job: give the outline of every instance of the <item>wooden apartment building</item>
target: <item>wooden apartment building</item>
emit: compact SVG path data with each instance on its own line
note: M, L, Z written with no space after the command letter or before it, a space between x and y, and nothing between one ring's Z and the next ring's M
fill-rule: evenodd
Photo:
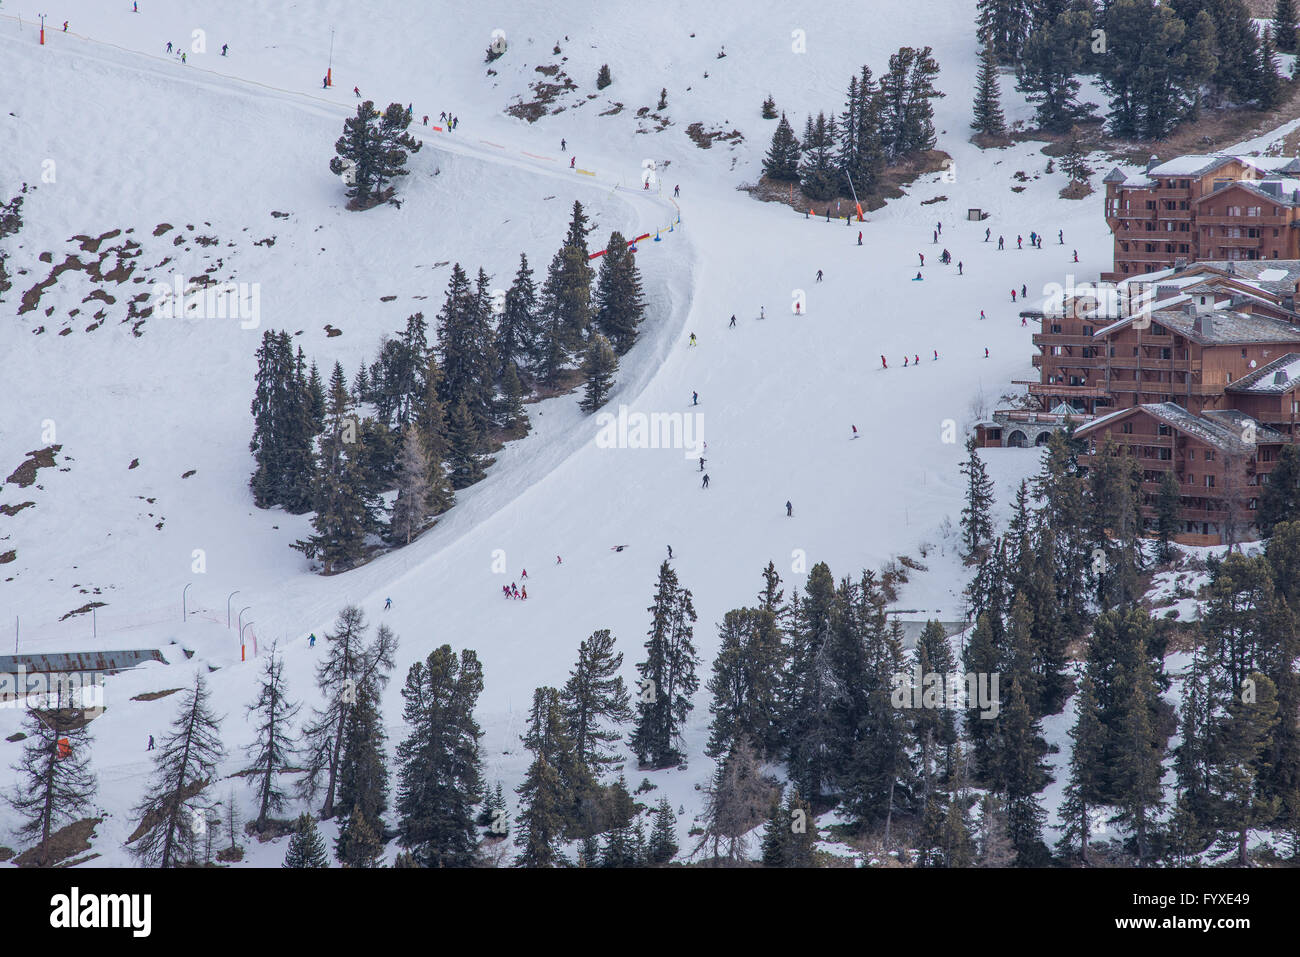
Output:
M1116 281L1201 260L1247 261L1300 259L1300 159L1287 157L1256 157L1212 154L1183 156L1161 163L1153 156L1142 174L1129 175L1116 168L1106 176L1105 216L1114 238L1113 269L1101 278Z

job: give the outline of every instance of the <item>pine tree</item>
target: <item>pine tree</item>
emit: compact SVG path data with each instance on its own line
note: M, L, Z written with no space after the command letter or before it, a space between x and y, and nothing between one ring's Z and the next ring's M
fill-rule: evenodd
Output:
M590 338L582 370L585 381L584 396L579 405L583 412L593 413L607 403L619 361L609 341L604 335L597 333Z
M1069 776L1064 792L1065 797L1060 810L1063 826L1057 850L1064 854L1077 849L1079 861L1085 865L1089 863L1088 850L1092 824L1091 810L1103 800L1104 729L1099 720L1097 699L1093 680L1085 673L1080 681L1076 709L1076 721L1070 732L1073 745L1070 751Z
M666 88L661 88L659 99L657 105L657 110L663 110L667 108L667 97Z
M366 818L359 805L355 805L341 828L336 845L336 857L345 868L378 868L384 849L384 844L378 831Z
M1297 49L1297 13L1294 0L1277 0L1272 26L1272 35L1278 51L1284 53L1295 53Z
M383 833L382 815L387 808L388 774L386 756L387 735L382 722L378 690L372 680L358 683L345 725L343 749L338 768L338 799L341 806L352 807L354 815L359 812L365 823L377 836ZM336 856L341 862L351 860L353 856L347 845L354 832L346 826L341 828L336 845Z
M784 662L778 634L769 625L770 613L754 608L728 610L719 628L720 648L706 687L711 695L710 711L713 716L705 754L717 758L727 754L741 736L748 738L762 754L773 752L779 745L780 715L780 695L779 678Z
M309 411L313 428L313 435L319 435L324 429L325 406L326 402L323 384L316 362L312 361L308 381Z
M267 508L280 504L295 515L307 511L312 470L311 441L316 432L311 406L311 396L300 356L296 363L289 334L267 330L257 353L256 391L250 408L256 424L250 446L257 466L249 484L257 507Z
M13 767L16 783L13 791L2 795L3 800L16 812L21 821L16 828L20 838L35 840L34 855L36 866L48 866L54 862L48 847L50 836L60 825L78 820L89 807L97 789L97 781L90 767L91 736L82 714L71 710L40 710L29 707L22 720L25 739L21 761Z
M411 114L400 103L391 103L380 118L374 141L376 191L381 194L388 181L409 174L406 164L409 155L419 152L423 144L407 131L412 120Z
M787 182L798 182L801 156L801 146L794 134L786 115L782 113L763 164L764 173L769 179Z
M332 430L320 439L319 463L312 481L313 535L293 545L310 559L320 559L325 575L354 567L365 558L367 535L380 527L378 513L382 505L377 494L370 485L369 466L363 434L355 417L348 415L347 396L346 390L333 393L330 412ZM341 368L336 366L336 384L341 384Z
M1274 41L1270 32L1265 30L1260 40L1258 76L1254 93L1254 99L1258 108L1265 110L1273 109L1282 101L1284 79L1279 74Z
M778 115L776 110L776 106L774 98L770 94L764 99L761 110L761 116L765 119L776 119Z
M356 204L358 208L365 208L372 204L372 198L378 187L378 126L379 114L371 100L358 105L356 115L345 121L343 135L336 141L335 148L336 156L331 159L329 164L330 172L337 176L343 174L347 168L346 163L352 164L349 175L351 180L346 193Z
M1009 867L1016 858L1016 852L1009 836L1006 811L1002 802L995 794L986 794L981 802L980 824L975 861L977 867L986 868Z
M696 619L691 591L679 586L676 574L665 560L661 565L653 603L648 610L653 618L645 645L646 659L636 666L641 677L637 704L638 717L631 744L642 766L661 768L675 764L681 757L679 746L682 728L693 706L690 698L698 688L696 670L698 659L693 642L693 624Z
M1019 678L1013 677L1007 703L999 721L1002 741L999 762L1000 777L1005 784L1007 832L1019 866L1041 866L1048 855L1040 837L1044 814L1038 792L1051 780L1041 756L1046 752L1046 745L1040 735L1038 722L1033 717Z
M1028 0L978 0L977 13L977 33L980 44L993 50L997 62L1004 64L1014 64L1018 62L1025 41L1027 28L1030 23Z
M449 424L447 457L451 488L458 490L468 487L483 478L482 462L478 451L482 443L480 432L463 398L453 406Z
M474 651L463 649L458 658L449 645L443 645L410 667L402 693L408 734L398 746L398 785L396 807L399 818L400 842L421 865L431 867L467 866L473 863L477 839L476 826L487 826L494 837L509 833L500 783L484 808L486 820L475 821L474 807L483 795L482 762L479 742L483 734L472 713L483 690L482 668Z
M587 216L580 202L575 201L573 212L565 242L555 255L549 267L541 292L541 308L543 327L540 365L539 370L548 382L554 382L571 355L580 350L585 341L591 321L591 288L594 274L589 264L586 237L589 231Z
M454 264L440 318L437 350L441 374L439 397L446 406L454 409L457 403L463 401L481 433L489 429L492 419L496 363L487 277L481 269L474 287L458 264Z
M665 796L658 803L655 810L655 822L651 832L647 854L647 864L660 865L668 863L677 855L679 848L676 836L676 816L671 804Z
M315 820L309 813L303 813L298 818L294 833L288 844L282 868L327 868L329 864L325 843L317 829Z
M597 89L604 89L612 83L611 73L608 64L602 64L598 72L596 83Z
M830 199L839 193L839 177L835 163L837 134L837 129L834 117L828 120L824 113L819 113L815 122L810 117L805 130L801 165L799 169L801 188L805 195L815 199Z
M540 335L537 296L532 270L525 254L521 253L519 268L510 287L506 292L496 332L496 352L499 363L498 376L503 382L510 369L533 369L539 357L539 341Z
M295 764L296 746L291 727L302 705L289 699L283 673L283 659L273 645L264 667L257 699L246 708L247 714L259 716L255 741L244 749L251 760L245 772L254 782L259 811L255 823L259 833L265 830L271 813L280 811L285 806L286 794L276 779Z
M500 405L500 424L503 429L511 430L521 426L527 433L529 421L524 408L523 388L514 363L506 366L502 382L502 399Z
M561 693L561 698L576 756L593 774L598 775L602 769L619 761L619 755L606 749L623 737L618 728L633 717L629 694L619 672L623 663L623 654L614 650L615 640L608 629L600 629L580 643L577 660Z
M993 484L979 455L975 438L971 436L966 445L968 457L960 470L966 478L965 504L961 514L962 539L967 551L967 559L979 558L985 553L993 536L991 513L993 502Z
M602 257L593 301L594 311L594 324L611 342L619 355L627 354L636 340L638 327L645 317L645 305L640 274L635 259L635 251L619 231L610 234L606 254Z
M834 774L835 750L841 729L830 707L844 692L832 667L829 643L835 624L834 580L826 563L818 563L811 570L790 631L788 662L782 694L786 719L784 723L790 779L799 791L816 799L831 785Z
M157 868L182 867L194 860L201 823L197 814L184 803L206 786L224 755L220 734L220 720L210 708L210 692L202 674L197 672L193 687L184 693L170 731L162 740L153 757L153 776L145 794L132 813L148 827L136 840L130 852L143 866Z
M973 121L970 127L977 132L992 137L1002 137L1006 134L1005 117L1001 107L997 71L997 56L992 46L986 42L981 48L979 70L977 74Z
M757 756L747 740L742 738L718 767L713 781L704 793L703 832L693 854L709 847L713 863L735 866L747 858L749 832L762 822L774 795L773 783L761 775Z
M433 466L425 449L418 427L412 423L405 426L398 482L398 493L390 520L389 535L391 540L407 545L424 528L430 513L430 492L429 477Z
M1151 829L1164 803L1161 784L1164 742L1155 740L1152 699L1157 689L1153 688L1145 648L1136 649L1136 662L1128 675L1128 689L1123 698L1120 719L1121 758L1114 772L1121 796L1119 820L1133 829L1139 865L1151 859Z
M1247 675L1249 683L1237 684L1227 703L1225 716L1212 733L1210 772L1210 788L1215 800L1215 816L1220 835L1219 846L1225 850L1236 848L1238 866L1248 866L1248 836L1251 829L1264 826L1273 820L1279 808L1278 800L1261 797L1256 786L1268 769L1266 756L1278 721L1276 687L1268 677L1258 672Z
M570 724L560 692L556 688L542 687L535 690L526 732L522 737L523 745L557 771L560 790L555 793L565 832L584 837L603 831L602 822L609 817L607 809L603 808L598 786L591 768L579 758L574 740L569 731ZM632 813L625 807L625 817Z
M373 641L367 644L365 640L367 625L364 614L357 606L344 606L336 620L333 632L324 634L326 655L316 667L315 680L325 699L324 707L315 710L303 733L306 768L298 788L300 796L311 799L319 792L321 774L326 775L324 804L321 811L322 820L334 816L340 764L343 754L348 718L362 686L369 686L378 693L387 684L398 639L385 624L378 627Z
M564 821L563 811L564 791L557 770L540 754L534 760L517 792L521 799L521 808L516 833L516 843L522 850L515 860L516 866L540 868L569 866L562 852Z
M1092 12L1087 3L1076 3L1072 8L1058 15L1052 22L1036 27L1026 40L1017 70L1017 87L1035 107L1037 124L1048 132L1061 132L1069 129L1074 122L1085 117L1087 111L1076 99L1081 85L1077 77L1081 71L1092 27Z

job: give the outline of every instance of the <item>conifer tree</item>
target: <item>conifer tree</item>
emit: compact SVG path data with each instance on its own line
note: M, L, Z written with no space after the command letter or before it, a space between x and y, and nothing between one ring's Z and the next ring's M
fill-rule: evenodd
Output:
M426 451L417 426L412 422L406 426L403 433L403 443L398 475L398 493L390 520L389 539L406 545L425 528L430 513L430 490L429 477L434 467Z
M799 167L802 154L800 144L794 134L786 115L782 113L763 164L764 174L770 179L780 181L797 182L799 178Z
M734 866L747 859L748 833L763 821L774 794L772 783L761 775L757 756L748 741L742 738L735 745L725 760L719 764L712 783L704 792L703 832L693 854L709 847L712 862Z
M1278 51L1284 53L1295 53L1297 49L1297 13L1294 0L1277 0L1272 25L1272 34L1274 42Z
M770 94L764 99L761 110L761 116L765 119L776 119L778 115L776 110L776 106L774 98Z
M1139 865L1152 858L1151 835L1155 820L1164 804L1162 788L1164 742L1156 740L1152 703L1153 689L1145 648L1139 648L1135 655L1135 663L1128 676L1128 689L1123 698L1120 719L1120 740L1123 746L1115 775L1121 797L1119 820L1132 828Z
M641 765L656 768L668 767L681 758L679 747L682 728L693 706L691 697L699 686L696 671L698 660L693 641L693 624L696 619L691 592L679 585L677 576L666 560L661 565L653 603L648 609L652 620L645 647L647 658L636 666L640 677L637 699L637 720L631 743Z
M997 72L997 58L996 53L990 44L986 43L981 46L979 70L977 74L972 129L987 136L998 137L1006 134L1005 117L1000 104L1000 95Z
M570 357L581 349L586 339L592 316L591 290L594 274L588 260L589 255L586 238L590 230L588 219L580 202L575 201L572 215L565 241L552 260L541 290L541 310L543 321L541 373L548 382L553 382Z
M515 860L516 866L535 868L561 867L569 865L561 850L565 825L564 808L566 793L556 768L540 753L535 756L524 780L517 790L521 800L521 808L516 830L516 844L522 849Z
M457 403L463 401L480 431L487 430L492 419L496 365L489 304L483 301L486 295L486 278L481 269L476 289L458 263L454 265L440 318L437 352L441 374L439 397L446 406L454 409Z
M342 175L348 167L344 163L352 164L349 176L351 180L346 193L361 209L372 205L372 195L377 192L378 173L378 126L379 114L371 100L358 105L356 115L345 120L343 135L335 143L336 156L331 159L329 164L330 172L337 176Z
M18 815L17 833L25 840L35 840L34 855L36 866L47 866L53 862L49 846L50 835L63 824L78 820L89 807L97 789L97 781L90 767L91 737L82 713L68 709L48 710L27 708L23 720L24 745L20 762L12 767L15 784L13 791L0 796Z
M647 863L651 865L660 865L668 863L677 855L679 848L676 836L676 815L667 797L662 797L655 808L655 822L652 829L647 850Z
M185 803L206 786L224 755L220 734L220 720L210 708L210 692L202 673L196 673L193 686L183 694L169 733L164 736L154 753L152 779L143 797L132 812L140 821L153 823L135 842L129 851L144 867L169 868L187 865L195 859L200 827L199 816Z
M1156 502L1157 521L1158 561L1164 563L1171 562L1175 554L1174 541L1179 529L1178 513L1181 506L1181 491L1177 480L1172 470L1163 474ZM1267 485L1263 496L1267 498L1269 491Z
M385 846L378 829L366 820L364 813L359 805L355 805L340 830L336 846L336 857L345 868L377 868Z
M1274 819L1280 805L1279 800L1260 796L1257 785L1267 770L1267 754L1278 719L1275 684L1260 672L1252 672L1246 677L1250 680L1237 685L1227 703L1224 717L1212 733L1209 785L1215 801L1215 815L1220 837L1218 845L1223 850L1235 849L1238 866L1248 866L1248 836L1251 829L1264 826Z
M1104 727L1100 724L1095 687L1090 676L1085 672L1080 681L1076 709L1076 722L1069 733L1073 745L1070 751L1069 774L1060 811L1062 822L1062 836L1057 846L1062 855L1077 851L1079 861L1086 866L1089 862L1088 851L1092 825L1091 812L1103 799Z
M612 83L611 71L608 64L602 64L598 71L596 83L597 89L604 89Z
M1051 22L1037 26L1025 41L1017 72L1017 87L1035 107L1036 122L1048 132L1062 132L1069 129L1074 122L1085 117L1086 109L1078 102L1077 97L1081 84L1077 77L1082 69L1092 27L1092 12L1089 3L1076 0L1069 10L1061 13Z
M593 413L607 403L617 369L618 360L615 351L606 337L598 332L590 337L582 369L585 380L584 395L580 405L581 411Z
M784 732L788 745L787 758L791 780L799 791L815 800L828 789L834 776L835 753L841 729L830 707L844 692L832 666L829 642L835 626L834 580L826 563L818 563L811 570L790 631L790 646L783 695L786 717Z
M805 128L802 152L802 163L799 169L801 188L805 195L815 199L830 199L838 193L840 184L835 160L836 154L837 128L834 117L827 119L824 113L819 113L815 121L810 117Z
M784 663L778 635L768 624L770 614L760 609L745 608L728 611L719 627L720 647L711 675L706 685L711 695L710 711L713 717L705 753L717 759L730 751L736 740L743 736L750 740L762 754L774 751L779 745L781 709L779 678Z
M505 802L499 785L484 807L485 819L475 820L474 807L483 795L482 760L479 744L482 734L473 712L483 688L482 668L474 651L466 649L457 656L449 645L444 645L410 667L402 693L408 734L398 746L398 784L396 808L399 818L400 843L411 852L417 864L430 867L468 866L473 862L477 840L476 826L488 826L490 835L501 837L508 833Z
M344 742L338 770L338 799L341 806L353 808L353 814L360 813L366 825L378 836L383 834L382 815L387 808L388 775L386 749L387 736L380 713L379 693L374 681L358 683L345 725ZM336 846L336 856L341 862L354 859L346 844L354 834L351 828L341 827Z
M523 388L515 366L511 364L506 367L502 382L502 395L499 419L502 428L508 430L521 426L527 432L529 421L524 406Z
M1255 522L1264 536L1271 534L1275 526L1280 522L1292 521L1300 517L1300 447L1290 444L1281 447L1277 462L1269 474L1260 499Z
M606 254L602 257L593 300L594 324L612 344L619 355L627 354L636 340L638 327L645 317L645 305L640 274L632 247L619 231L614 231L609 238Z
M264 666L257 699L245 709L248 715L257 715L256 740L245 749L251 761L244 772L253 780L258 804L258 813L254 823L259 833L265 830L271 813L280 811L285 805L286 795L277 778L295 764L296 745L292 730L292 723L302 705L289 699L283 673L283 659L273 644Z
M561 698L576 756L593 774L598 775L602 769L619 761L619 755L606 749L622 738L622 733L617 729L633 717L629 693L619 672L623 663L623 654L614 650L615 640L609 629L600 629L580 643L577 660L561 693Z
M457 490L465 488L484 478L483 463L478 451L482 443L481 435L464 399L455 402L449 421L447 461L449 466L448 475L452 488Z
M1030 21L1028 0L978 0L977 11L977 33L980 44L993 50L997 62L1004 64L1014 64L1018 62Z
M1047 748L1039 733L1039 723L1033 717L1019 677L1013 677L1007 701L999 718L1001 742L999 760L1000 777L1005 787L1007 832L1019 866L1042 866L1047 855L1041 836L1044 813L1038 792L1051 780L1042 757Z
M327 868L329 864L325 844L317 829L315 820L309 813L303 813L298 818L294 833L288 844L282 868Z
M509 368L529 370L533 368L538 358L540 332L536 290L531 269L526 255L521 252L519 268L505 296L496 332L496 353L499 364L498 377L504 381Z
M310 368L308 383L308 406L314 435L320 434L324 429L325 407L326 403L323 383L316 363L313 359Z
M993 503L993 484L979 455L976 439L972 436L966 443L968 458L961 468L961 472L966 478L965 503L961 515L962 540L967 552L968 560L982 557L991 541L993 534L991 511Z
M600 832L603 818L608 817L601 805L599 789L592 771L578 756L574 740L569 734L569 723L560 691L554 688L544 687L535 690L526 733L521 737L525 747L544 760L557 774L559 790L555 794L565 832L584 837Z
M391 103L380 118L374 141L375 151L374 167L376 178L376 191L381 194L389 181L410 174L406 166L409 155L419 152L423 144L407 131L412 120L411 114L400 103Z
M314 534L292 546L311 559L320 559L325 575L354 567L365 558L367 535L380 527L378 513L382 505L371 483L364 434L355 416L351 416L346 390L331 392L330 429L321 439L319 461L312 483L313 529ZM335 385L341 387L342 379L341 368L336 365Z
M998 868L1011 866L1012 862L1016 860L1016 852L1009 835L1006 810L1002 801L996 794L986 794L981 801L980 825L978 834L975 866L983 868Z
M350 605L344 607L336 620L333 632L324 634L326 653L324 658L316 667L315 680L325 699L324 707L316 709L303 733L306 762L305 774L299 783L299 795L311 799L320 791L321 776L325 775L325 798L321 813L322 820L334 816L340 766L346 739L347 720L363 686L369 686L377 693L387 684L398 639L385 624L377 628L373 641L367 644L365 637L367 626L364 614L360 608Z

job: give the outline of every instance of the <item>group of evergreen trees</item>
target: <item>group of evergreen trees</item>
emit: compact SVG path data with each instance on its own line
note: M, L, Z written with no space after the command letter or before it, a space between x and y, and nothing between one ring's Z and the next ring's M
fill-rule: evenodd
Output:
M1269 110L1281 101L1284 81L1278 70L1275 51L1296 49L1295 11L1292 0L1280 0L1272 28L1256 32L1244 0L1171 0L1167 3L1128 0L978 0L977 31L982 48L973 127L980 132L997 136L1005 131L998 103L995 64L1016 67L1017 87L1035 107L1037 124L1056 133L1092 116L1092 105L1079 103L1080 76L1094 76L1110 100L1106 119L1114 136L1161 140L1180 122L1194 118L1203 104L1246 105Z
M606 402L621 357L634 343L647 310L634 250L619 232L612 233L597 273L589 264L587 216L576 201L566 241L556 253L539 292L524 254L510 288L494 296L489 276L480 268L473 282L458 263L453 268L432 347L423 313L413 314L398 337L384 340L374 361L359 368L349 388L342 366L336 363L326 387L314 362L308 367L301 348L294 353L290 333L266 331L259 349L251 445L256 467L249 484L258 507L280 506L294 514L313 512L313 535L295 545L330 573L356 566L379 543L406 545L453 503L454 493L482 479L488 456L500 438L528 429L523 400L541 383L557 385L576 361L587 379L582 408L592 412ZM382 497L396 491L390 508Z
M763 166L765 175L771 180L797 182L805 195L818 200L842 195L864 197L877 191L879 177L885 165L935 146L932 99L946 95L933 87L939 68L929 47L919 49L904 47L890 58L888 72L876 80L868 66L850 79L844 111L828 118L823 112L806 120L802 142L796 137L787 117L782 113Z

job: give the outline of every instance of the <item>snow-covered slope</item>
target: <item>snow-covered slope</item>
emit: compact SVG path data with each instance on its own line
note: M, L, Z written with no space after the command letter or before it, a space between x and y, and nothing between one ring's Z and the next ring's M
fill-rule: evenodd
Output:
M162 731L175 701L132 702L134 694L187 685L195 667L209 667L234 771L258 667L241 656L224 607L231 592L261 650L279 640L295 696L316 701L305 635L327 629L341 605L354 602L400 635L396 677L440 643L478 650L487 682L480 709L489 779L516 785L525 763L517 738L534 686L563 682L579 641L599 627L615 631L632 677L657 569L671 543L680 580L694 592L703 669L710 667L723 612L751 600L769 558L794 590L816 560L842 575L933 546L899 605L941 618L960 617L964 576L947 533L960 514L960 440L981 405L990 412L1012 380L1032 377L1030 335L1008 293L1106 269L1110 244L1097 199L1065 202L1035 143L984 153L967 142L974 71L973 0L819 3L816 17L783 4L665 2L634 9L580 0L565 5L372 3L172 0L131 5L61 0L39 47L32 3L7 3L0 13L0 51L12 79L0 94L0 193L29 182L24 229L11 243L14 287L0 310L0 467L6 475L32 450L59 443L58 469L40 469L35 486L0 486L0 504L36 503L0 521L0 552L17 552L0 570L0 629L19 619L21 652L161 647L169 661L108 679L106 713L92 725L106 822L94 844L104 863L123 865L150 734ZM680 184L680 226L639 247L651 318L621 369L611 411L699 413L711 488L683 450L603 449L572 395L528 407L534 428L421 540L342 577L318 578L291 548L307 519L254 509L247 488L254 353L264 328L287 328L325 371L338 359L350 374L417 309L433 321L453 261L508 284L522 250L540 273L561 239L574 198L587 205L600 237L666 227L677 213L667 194ZM774 125L758 116L768 92L799 128L809 110L839 111L848 79L865 61L879 74L899 45L929 45L940 63L939 147L954 156L955 182L931 174L860 226L806 218L735 189L755 180ZM461 119L454 134L416 130L426 143L400 188L403 207L346 213L341 185L326 167L356 86L367 99L411 103L417 120L447 110ZM258 285L260 326L225 320L125 322L130 296L213 268L215 278ZM25 293L71 255L97 261L85 240L119 229L99 250L139 242L130 282L95 284L78 268L62 270L34 309L16 315ZM709 714L701 691L689 729L690 769L649 775L672 801L693 811L713 765L701 755ZM577 84L532 125L503 112L554 64ZM1001 502L1038 461L1033 449L989 456ZM694 122L745 137L701 151L685 131ZM645 157L664 168L664 195L637 189ZM528 568L528 602L503 602L499 587ZM488 76L483 52L500 29L510 46ZM168 58L166 43L189 44L202 29L208 52ZM395 687L384 702L391 739L403 733ZM654 106L667 88L666 129L635 113ZM252 848L249 864L279 864L282 847ZM1014 248L1033 229L1050 237L1041 251ZM0 709L0 739L16 729L19 712ZM598 94L594 75L607 62L615 82ZM1028 115L1004 78L1009 116ZM321 90L333 33L334 87ZM60 616L99 600L94 628L87 615ZM0 763L11 763L20 745L0 743ZM945 246L965 270L936 265ZM797 289L806 292L806 315L791 314ZM965 220L969 206L991 213L982 224ZM118 301L86 300L99 287Z

